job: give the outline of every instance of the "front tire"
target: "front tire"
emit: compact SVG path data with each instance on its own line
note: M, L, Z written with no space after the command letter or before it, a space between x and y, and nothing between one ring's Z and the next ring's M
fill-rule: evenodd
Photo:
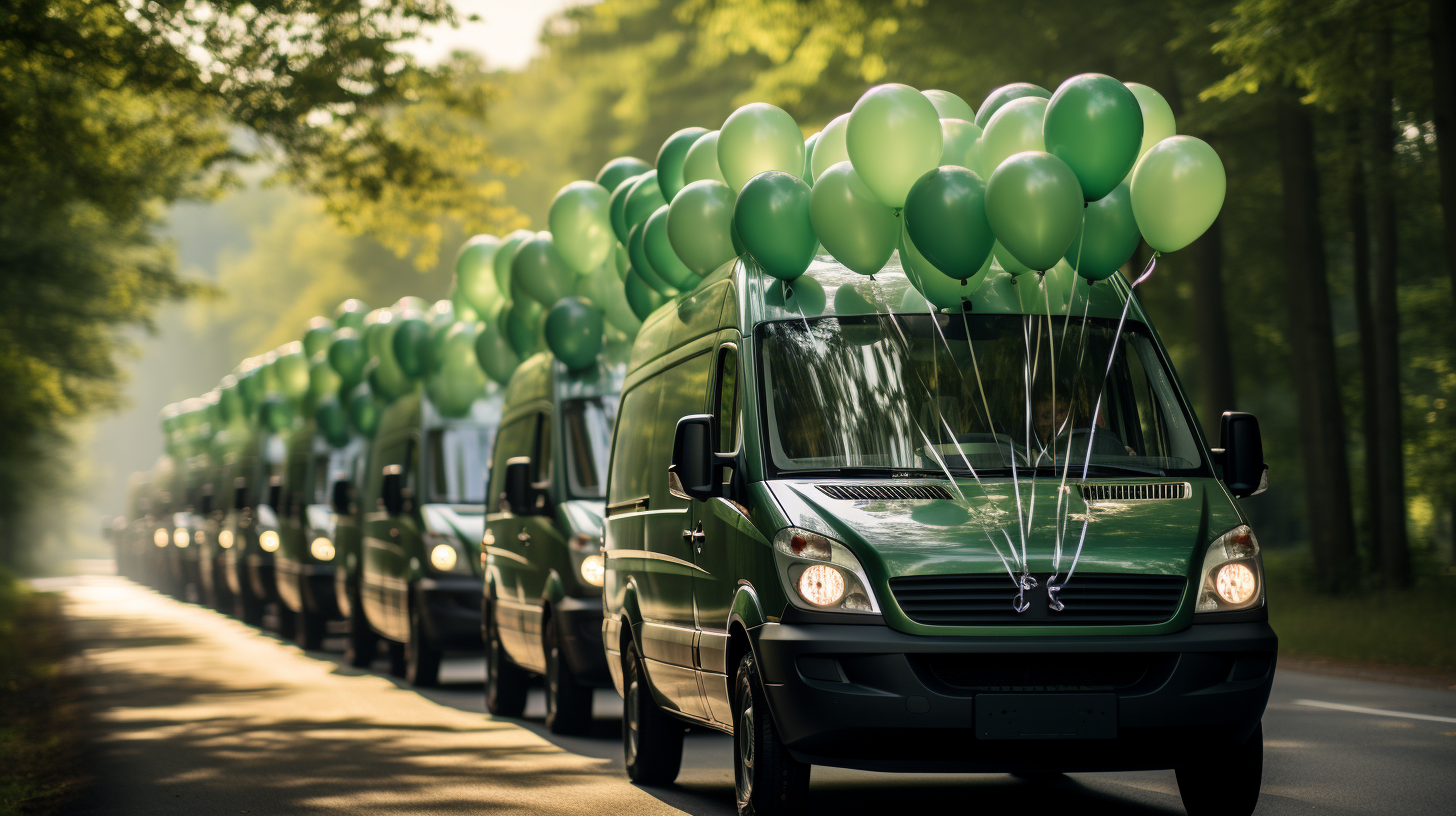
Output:
M301 600L300 610L297 614L296 629L296 644L306 651L316 651L322 648L324 637L326 633L326 621L323 615L314 610L310 609L308 589L304 580L300 579L299 591Z
M1175 770L1182 801L1189 816L1247 816L1253 812L1259 799L1262 777L1262 723L1260 723L1245 743L1230 750L1218 753L1216 761L1212 759Z
M676 779L681 766L685 726L662 710L653 697L643 662L634 643L629 643L624 655L624 684L626 692L623 721L623 736L626 770L632 781L644 785L668 785Z
M525 708L528 688L528 677L526 672L511 662L505 652L491 605L487 602L483 611L485 619L485 653L486 663L485 702L488 712L494 716L511 717L520 717Z
M243 592L234 596L233 615L243 622L251 626L260 627L263 622L265 603L254 596L245 583Z
M411 685L418 687L434 687L438 685L438 676L443 652L430 642L424 629L422 618L421 602L411 605L409 621L409 641L405 646L405 681Z
M749 652L740 659L735 681L734 726L735 783L738 814L766 816L801 812L806 805L811 766L792 757L778 736L757 671L753 654Z
M592 721L593 688L578 682L563 652L556 617L548 617L545 636L545 648L547 660L546 689L546 715L545 724L552 733L567 735L579 735L589 732Z
M361 599L358 593L353 593L350 605L348 640L344 656L345 663L354 668L365 669L371 668L377 653L378 640L364 615Z

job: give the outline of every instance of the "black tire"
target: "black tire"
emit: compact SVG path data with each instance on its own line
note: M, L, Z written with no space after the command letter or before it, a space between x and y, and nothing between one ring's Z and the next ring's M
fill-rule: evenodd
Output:
M245 591L234 596L233 615L246 624L257 627L261 627L263 620L265 608L265 603L252 594L245 586Z
M407 672L407 657L405 644L391 640L386 640L387 655L388 663L387 673L393 677L404 679Z
M326 632L326 620L323 615L310 608L306 583L304 579L300 579L299 591L301 600L300 610L297 614L295 637L296 643L303 649L309 651L321 650Z
M511 662L503 647L491 606L488 602L484 607L485 623L485 660L486 664L485 703L488 712L494 716L511 717L520 717L526 705L529 677L525 671Z
M371 667L377 654L378 639L364 615L360 596L357 592L352 595L350 607L348 638L344 655L345 663L354 668L366 669Z
M1176 773L1181 799L1189 816L1247 816L1254 811L1259 798L1262 778L1262 724L1259 724L1245 743L1194 765L1177 769Z
M419 602L411 605L409 616L409 641L405 646L405 681L411 685L418 687L434 687L438 685L438 677L442 656L441 650L431 642L423 626Z
M734 713L734 749L735 789L738 814L763 816L803 812L807 801L811 766L792 757L778 736L757 671L753 654L749 651L740 660L735 678Z
M547 672L545 680L546 702L546 713L545 724L552 733L567 735L578 735L587 733L591 728L594 688L578 682L562 649L560 635L555 617L551 615L547 621L544 644L547 661Z
M276 615L276 633L285 640L295 640L297 635L297 615L282 602L275 603Z
M645 668L634 643L629 643L624 655L624 686L626 694L623 721L623 737L626 771L633 782L645 785L668 785L675 780L681 767L685 725L660 709L653 697Z

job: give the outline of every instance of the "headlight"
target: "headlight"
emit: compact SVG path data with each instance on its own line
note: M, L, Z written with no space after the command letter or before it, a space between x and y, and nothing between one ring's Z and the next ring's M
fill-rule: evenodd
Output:
M780 530L774 539L774 551L781 578L785 585L794 589L789 594L791 602L800 608L811 610L877 614L879 609L873 594L868 588L869 582L857 558L844 544L805 529L791 527Z
M453 546L447 543L438 543L430 550L430 560L433 567L438 571L447 572L453 569L458 561L458 554Z
M159 528L154 532L153 541L158 548L165 548L169 543L169 537L167 531L163 528Z
M604 585L605 570L602 556L598 554L593 554L585 557L581 563L580 574L585 582L593 586L600 587Z
M310 551L313 557L319 561L331 561L334 557L336 552L333 544L328 538L322 537L317 537L310 543Z
M205 533L201 530L199 530L194 533L193 540L196 544L200 545L204 543L205 539Z
M180 548L184 548L188 547L190 543L189 531L184 528L176 528L173 534L173 542L176 547Z
M226 530L226 529L219 532L218 537L218 545L224 549L231 548L234 542L234 536L231 530Z
M1262 581L1262 566L1257 540L1251 528L1241 524L1220 536L1208 548L1202 566L1199 595L1196 609L1197 613L1232 611L1257 607L1263 604Z
M279 547L280 543L279 537L277 532L272 530L266 530L259 534L259 545L263 551L271 553L276 551Z

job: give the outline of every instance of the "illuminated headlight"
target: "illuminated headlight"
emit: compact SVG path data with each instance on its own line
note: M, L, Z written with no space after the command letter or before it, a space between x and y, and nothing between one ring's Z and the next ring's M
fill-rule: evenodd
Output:
M205 533L201 530L199 530L194 533L193 540L195 544L201 545L205 542Z
M310 543L310 552L315 559L319 561L331 561L336 554L335 547L329 539L324 537L317 537Z
M263 551L271 553L276 551L280 545L280 541L278 533L272 530L266 530L259 534L259 545Z
M176 528L173 534L173 542L176 547L181 548L186 548L191 543L189 533L185 528Z
M604 585L605 571L602 555L593 554L585 557L581 563L580 572L583 580L593 586L600 587Z
M1195 612L1200 613L1230 611L1259 607L1263 603L1262 584L1262 565L1258 543L1251 528L1245 525L1240 525L1220 536L1209 546L1202 567L1199 596Z
M169 543L169 536L167 532L164 528L159 528L154 532L153 541L156 546L160 548L165 548Z
M230 530L221 530L218 535L218 543L221 548L226 549L231 548L234 542L234 533Z
M808 530L790 527L779 531L774 540L775 559L783 582L794 590L789 593L791 602L802 608L812 610L876 614L879 609L860 562L844 544Z
M458 554L453 546L447 543L441 543L435 545L430 552L430 560L433 567L438 571L447 572L453 569L458 561Z

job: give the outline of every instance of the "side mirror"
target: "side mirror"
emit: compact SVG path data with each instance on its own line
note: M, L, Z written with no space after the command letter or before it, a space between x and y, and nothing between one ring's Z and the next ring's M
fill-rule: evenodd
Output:
M199 510L202 516L210 516L214 509L214 498L211 485L207 485L199 498Z
M720 468L734 466L733 457L717 455L714 450L717 431L715 418L707 414L682 416L676 427L671 463L668 471L669 491L679 498L705 500L722 494L722 484L718 476Z
M502 509L518 516L532 515L535 511L532 497L534 492L530 479L531 458L522 456L509 459L506 463L503 494L501 498Z
M1267 489L1267 466L1264 462L1262 440L1258 421L1252 414L1239 412L1224 412L1221 421L1221 436L1223 468L1223 479L1233 496L1240 498L1256 495Z
M350 481L341 479L334 481L331 490L331 506L334 512L343 515L348 514L350 507Z
M392 516L400 515L404 508L403 470L399 464L384 466L381 496L381 500L387 513Z
M234 510L242 510L248 507L248 498L246 480L242 477L238 477L234 483Z
M281 477L277 476L270 477L269 485L268 504L276 512L281 513L282 509L280 506L281 498Z

